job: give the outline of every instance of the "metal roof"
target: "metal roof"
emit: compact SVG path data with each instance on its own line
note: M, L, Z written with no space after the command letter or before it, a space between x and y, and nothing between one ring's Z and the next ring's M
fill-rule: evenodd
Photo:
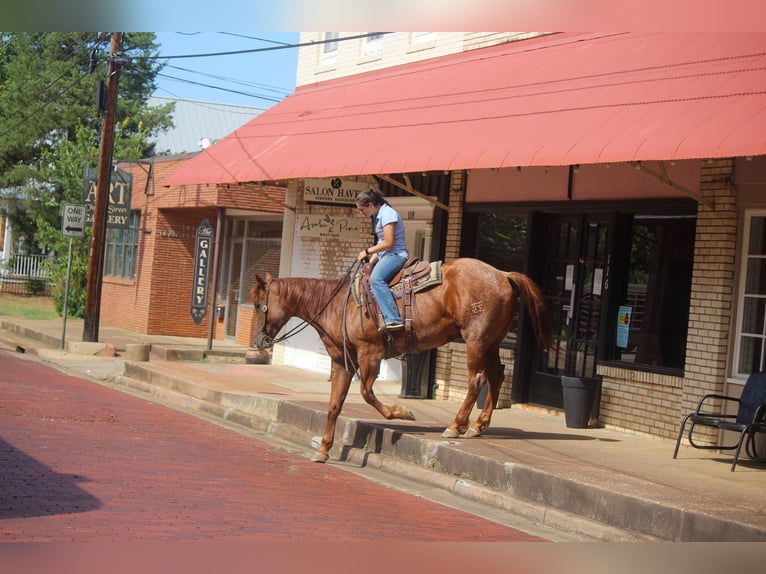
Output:
M175 101L175 109L172 115L175 126L155 137L157 154L174 154L199 151L221 139L245 124L265 110L260 107L163 97L153 95L148 102L150 106L159 106Z

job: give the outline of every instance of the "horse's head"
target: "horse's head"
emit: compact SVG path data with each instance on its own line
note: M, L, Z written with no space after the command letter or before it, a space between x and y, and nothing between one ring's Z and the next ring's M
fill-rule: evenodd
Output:
M265 280L256 274L255 282L248 295L248 301L252 301L256 310L254 343L259 350L272 347L275 342L274 338L289 318L281 308L278 290L273 283L273 278L270 273L266 273Z

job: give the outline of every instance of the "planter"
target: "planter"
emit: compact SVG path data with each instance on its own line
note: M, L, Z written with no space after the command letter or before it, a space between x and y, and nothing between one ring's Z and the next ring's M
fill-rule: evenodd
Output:
M593 409L597 388L597 380L592 378L585 378L562 376L563 399L565 415L565 420L567 428L588 428Z

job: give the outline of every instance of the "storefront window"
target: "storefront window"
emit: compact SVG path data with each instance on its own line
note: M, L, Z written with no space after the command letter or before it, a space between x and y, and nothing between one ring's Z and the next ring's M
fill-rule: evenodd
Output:
M108 229L104 271L104 276L127 278L136 278L140 222L140 210L131 211L128 229Z
M690 298L694 240L696 219L692 216L685 217L635 216L632 228L628 269L627 285L620 300L617 315L613 359L620 361L661 368L684 369Z
M479 233L477 249L477 257L482 260L504 271L515 271L519 272L523 271L527 237L527 216L519 217L492 213L481 215L479 221Z
M744 265L742 270L743 276L741 286L737 340L737 347L734 376L743 376L766 369L766 215L749 215L746 222Z
M514 216L491 213L480 215L478 225L477 258L492 265L501 270L523 272L527 237L527 217ZM510 347L515 346L518 315L516 315L511 328L502 345Z

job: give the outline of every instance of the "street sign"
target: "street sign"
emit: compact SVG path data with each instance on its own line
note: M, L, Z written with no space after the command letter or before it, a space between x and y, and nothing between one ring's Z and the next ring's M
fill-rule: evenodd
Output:
M77 237L82 237L84 233L85 222L86 206L77 204L64 204L64 207L62 219L62 233L64 236Z

